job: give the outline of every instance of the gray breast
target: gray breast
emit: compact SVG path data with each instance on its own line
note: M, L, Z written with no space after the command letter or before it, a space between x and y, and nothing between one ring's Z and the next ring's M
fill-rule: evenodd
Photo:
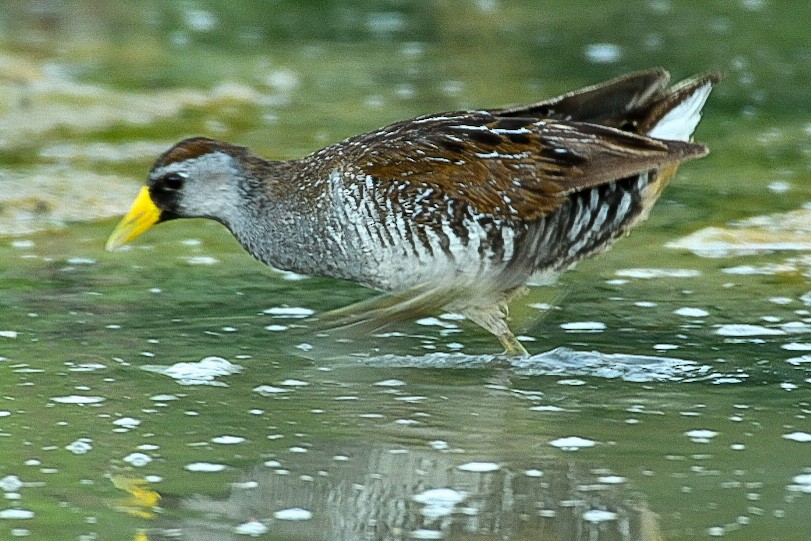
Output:
M396 290L435 280L451 280L455 282L492 274L513 257L516 227L523 227L485 214L478 213L463 201L448 198L431 187L404 182L377 183L373 177L353 178L348 173L332 173L334 212L326 233L330 236L351 261L343 277L383 290Z

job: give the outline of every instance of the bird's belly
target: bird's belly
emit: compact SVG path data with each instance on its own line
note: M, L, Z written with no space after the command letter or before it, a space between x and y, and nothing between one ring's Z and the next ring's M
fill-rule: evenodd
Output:
M347 269L349 274L343 277L383 291L397 291L424 284L437 284L455 287L474 287L482 281L494 279L504 270L514 253L518 231L506 224L489 222L486 227L473 220L453 226L447 221L423 226L387 227L386 232L379 235L372 229L363 228L349 239L349 251L355 254L355 262ZM377 227L386 227L385 222L379 222Z
M362 204L350 199L351 205L345 205L320 235L312 236L327 242L313 252L312 267L304 272L347 279L382 291L397 291L424 284L434 284L504 291L526 283L532 275L555 276L583 258L605 249L642 218L659 191L648 198L651 174L647 172L570 195L565 203L539 219L529 222L477 212L469 208L463 213L455 212L451 205L438 209L412 209L408 214L380 201Z

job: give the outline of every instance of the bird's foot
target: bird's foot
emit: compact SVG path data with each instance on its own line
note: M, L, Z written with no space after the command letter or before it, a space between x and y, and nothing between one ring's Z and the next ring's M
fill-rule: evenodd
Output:
M512 357L519 356L528 356L529 354L527 351L511 332L508 332L499 336L499 340L505 349L505 354Z

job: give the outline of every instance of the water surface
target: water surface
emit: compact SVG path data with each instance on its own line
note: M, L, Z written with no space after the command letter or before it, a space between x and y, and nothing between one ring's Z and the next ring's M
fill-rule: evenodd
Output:
M140 2L120 6L72 1L6 4L0 10L0 485L0 537L42 539L539 539L807 539L811 524L811 251L811 55L807 41L808 2L574 2L540 8L533 2L354 2L274 3ZM373 294L352 284L273 271L250 259L220 225L197 220L163 224L121 252L103 253L104 240L133 197L154 157L180 137L200 134L226 139L278 159L296 157L350 135L421 113L531 101L656 64L682 78L707 69L725 69L729 76L711 97L696 137L711 147L710 157L685 165L646 223L605 255L580 265L554 288L535 288L512 307L513 324L533 357L512 362L500 357L496 340L453 314L438 314L353 340L318 335L314 318Z

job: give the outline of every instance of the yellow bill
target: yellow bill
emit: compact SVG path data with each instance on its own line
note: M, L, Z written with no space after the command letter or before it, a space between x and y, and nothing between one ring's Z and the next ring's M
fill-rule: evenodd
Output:
M106 250L111 251L129 242L143 233L160 221L161 211L152 200L147 186L142 188L127 214L117 226L107 241L106 246Z

